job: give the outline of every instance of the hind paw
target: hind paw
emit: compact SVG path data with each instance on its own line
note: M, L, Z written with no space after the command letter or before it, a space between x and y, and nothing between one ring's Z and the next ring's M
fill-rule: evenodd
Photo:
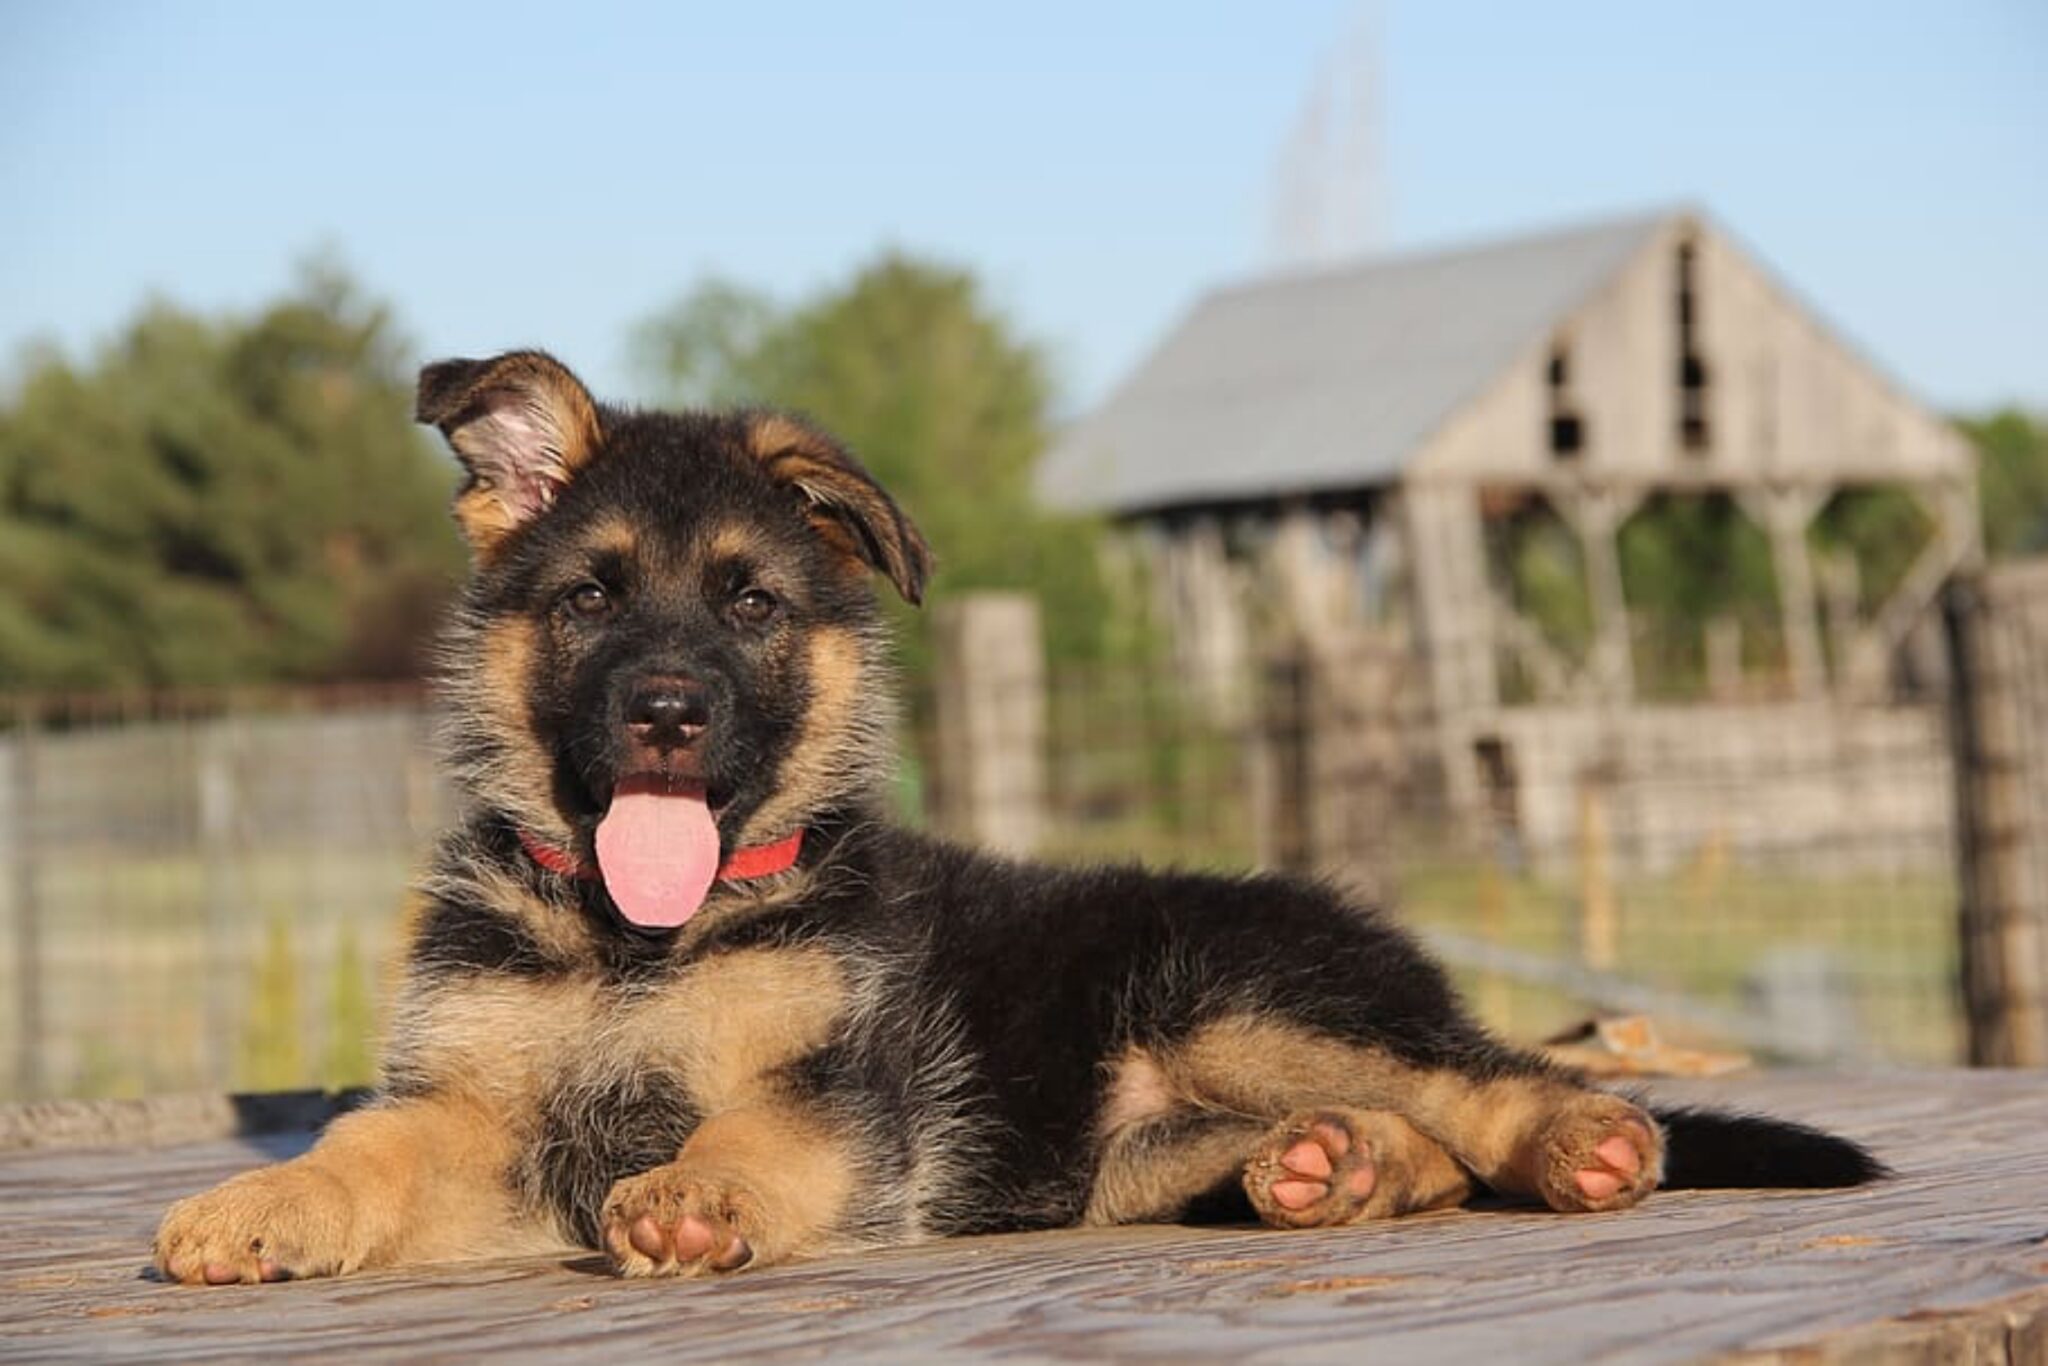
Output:
M1381 1182L1371 1140L1338 1111L1309 1111L1290 1116L1270 1132L1246 1163L1243 1185L1261 1219L1271 1226L1293 1228L1334 1226L1373 1216L1372 1199Z
M1563 1211L1605 1211L1629 1208L1657 1187L1662 1177L1664 1150L1661 1134L1651 1117L1634 1105L1613 1095L1588 1095L1552 1119L1542 1136L1538 1192L1551 1208Z

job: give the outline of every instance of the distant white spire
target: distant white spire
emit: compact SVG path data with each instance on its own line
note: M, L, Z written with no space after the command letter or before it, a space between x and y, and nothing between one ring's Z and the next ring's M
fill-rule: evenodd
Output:
M1268 255L1275 268L1310 266L1377 253L1385 248L1388 213L1384 168L1382 85L1378 4L1361 0L1348 33L1324 59L1293 128L1274 163Z

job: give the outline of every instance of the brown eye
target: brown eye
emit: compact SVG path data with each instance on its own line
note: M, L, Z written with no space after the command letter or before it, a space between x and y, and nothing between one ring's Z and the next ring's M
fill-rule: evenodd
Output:
M569 606L577 615L589 618L602 617L611 610L612 600L605 588L596 582L586 582L572 590L567 600Z
M763 589L751 588L741 593L734 601L731 610L736 619L746 624L757 625L765 622L775 614L781 604L774 596Z

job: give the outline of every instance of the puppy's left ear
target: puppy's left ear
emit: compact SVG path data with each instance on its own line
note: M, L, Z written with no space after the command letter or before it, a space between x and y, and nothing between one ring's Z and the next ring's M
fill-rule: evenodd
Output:
M932 567L932 555L925 541L908 516L849 452L826 434L782 413L748 414L747 444L750 452L775 479L800 493L820 534L849 557L884 574L908 603L920 604Z
M451 359L426 366L419 375L415 418L439 427L470 476L455 500L455 516L478 554L488 554L505 536L545 512L565 485L594 456L602 439L596 407L584 385L561 363L538 351L513 351L487 360Z

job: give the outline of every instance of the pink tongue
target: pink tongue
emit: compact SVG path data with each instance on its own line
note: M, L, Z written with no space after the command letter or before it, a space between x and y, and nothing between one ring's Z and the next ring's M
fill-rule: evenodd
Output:
M630 923L648 928L673 928L684 924L700 907L719 869L719 833L702 790L686 787L670 788L658 778L634 777L621 782L596 833L596 852L603 879L611 898Z

